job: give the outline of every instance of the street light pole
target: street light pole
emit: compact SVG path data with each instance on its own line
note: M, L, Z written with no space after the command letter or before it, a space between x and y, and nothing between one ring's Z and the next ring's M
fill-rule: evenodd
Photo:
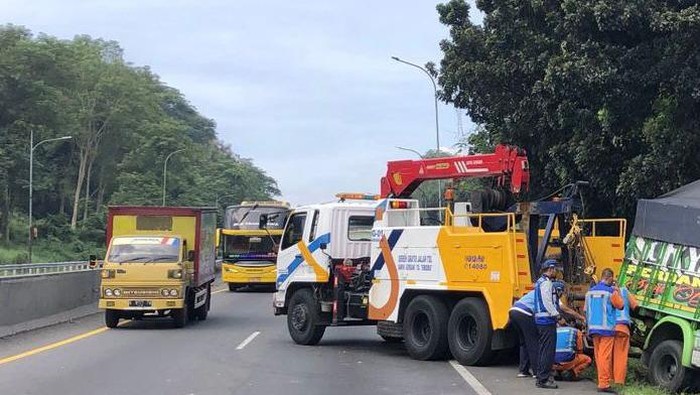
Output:
M424 159L424 157L419 151L412 149L399 146L395 146L395 148L406 151L412 152L419 156L422 159Z
M29 159L30 163L29 172L29 194L28 217L29 238L28 239L28 262L32 264L32 253L33 231L32 227L33 211L33 151L39 146L44 143L55 141L67 140L72 138L72 136L66 136L43 140L34 145L33 133L33 129L30 129L30 148Z
M163 175L162 197L162 206L165 206L166 200L166 183L167 177L167 164L170 157L177 153L184 151L186 150L184 149L179 149L168 154L164 162Z
M425 73L429 78L433 86L434 90L434 102L435 116L436 138L436 155L439 156L440 154L440 145L439 128L438 105L438 99L437 86L435 81L432 75L424 68L418 65L401 59L395 56L390 57L396 61L413 67L418 69ZM438 180L438 192L439 206L442 207L442 195L441 182L442 181Z

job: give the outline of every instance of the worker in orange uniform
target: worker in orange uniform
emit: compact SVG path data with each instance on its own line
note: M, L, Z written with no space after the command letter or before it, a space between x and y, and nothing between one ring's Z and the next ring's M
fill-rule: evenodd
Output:
M588 333L593 337L594 347L594 354L598 377L598 392L609 393L618 393L610 387L613 369L613 353L615 337L616 310L623 310L624 302L618 288L614 286L614 272L607 267L601 274L601 281L588 291L585 298L585 304Z
M557 362L553 367L555 372L559 373L562 380L571 381L577 381L581 380L581 374L587 367L591 365L592 359L584 353L583 346L583 332L572 328L576 333L576 343L573 358L568 361Z
M573 326L569 327L564 319L559 321L562 325L557 330L557 350L555 356L555 364L552 369L556 372L555 378L568 381L579 381L581 372L591 365L592 359L583 352L583 332ZM560 312L567 312L567 314L581 322L585 322L585 318L574 310L567 307L563 301L565 290L565 284L561 281L554 281L553 284L560 302L559 306ZM573 338L570 337L573 332Z
M616 318L615 333L613 351L613 377L615 385L624 385L626 377L629 350L630 346L630 329L631 319L630 312L638 309L638 303L635 297L623 286L619 291L624 303L623 310L616 310Z

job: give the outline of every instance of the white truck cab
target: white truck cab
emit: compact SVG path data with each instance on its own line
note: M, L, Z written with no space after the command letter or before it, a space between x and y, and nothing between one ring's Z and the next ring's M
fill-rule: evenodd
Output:
M374 196L357 194L339 194L340 201L298 207L293 210L287 221L281 242L277 260L277 291L274 296L274 303L275 314L286 314L289 300L295 290L315 284L328 283L333 274L333 265L349 259L357 265L369 263L371 248L371 238L375 212L378 202ZM323 311L330 313L332 306L328 304L322 304Z

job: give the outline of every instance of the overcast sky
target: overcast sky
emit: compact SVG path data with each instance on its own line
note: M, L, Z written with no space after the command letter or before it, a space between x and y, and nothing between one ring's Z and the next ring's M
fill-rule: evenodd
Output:
M436 146L432 84L419 70L390 60L392 54L419 64L442 59L438 41L447 37L447 29L439 23L434 1L283 1L269 2L234 0L88 0L0 0L0 22L26 26L33 31L66 38L81 34L118 41L124 49L126 59L136 65L148 65L169 85L179 89L202 114L217 121L219 138L231 145L236 153L249 158L278 181L284 199L299 204L331 200L340 191L377 192L388 160L408 158L416 155L395 149L399 145L423 152ZM441 147L449 147L459 140L458 115L452 106L440 104L439 113ZM467 133L475 127L462 115L463 130Z

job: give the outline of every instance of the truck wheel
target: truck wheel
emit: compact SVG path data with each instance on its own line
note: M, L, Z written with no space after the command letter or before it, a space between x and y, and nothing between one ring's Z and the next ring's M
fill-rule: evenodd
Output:
M232 283L228 283L228 285L229 291L234 292L236 292L243 286Z
M288 330L292 339L298 344L305 345L315 345L320 341L325 331L326 326L320 323L320 304L316 301L310 288L305 288L297 291L293 294L290 300L287 318Z
M211 291L211 289L209 285L207 287L206 302L198 308L196 313L197 319L201 321L205 321L207 318L210 305Z
M675 340L665 340L657 345L651 353L649 361L649 378L651 382L666 389L671 392L678 392L690 388L693 383L693 374L690 370L682 365L682 345L681 341Z
M441 300L433 296L421 295L413 299L407 307L404 317L403 333L407 351L412 358L420 360L433 360L445 358L448 350L447 332L448 314L447 308Z
M106 309L108 310L105 310L105 325L109 328L116 328L118 325L120 319L120 315L119 311L110 309Z
M175 328L183 328L187 323L189 314L188 310L189 304L186 300L182 309L173 309L171 313L174 323Z
M456 304L450 316L448 326L448 333L449 347L455 359L462 365L487 365L493 360L494 353L491 347L493 332L488 307L483 299L469 297L463 299Z

